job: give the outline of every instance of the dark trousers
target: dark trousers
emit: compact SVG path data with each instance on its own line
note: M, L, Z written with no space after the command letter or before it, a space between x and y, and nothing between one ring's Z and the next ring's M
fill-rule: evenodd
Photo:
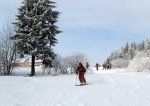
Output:
M85 77L84 76L85 72L79 72L79 79L80 83L86 83Z
M98 66L96 66L97 71L98 70Z

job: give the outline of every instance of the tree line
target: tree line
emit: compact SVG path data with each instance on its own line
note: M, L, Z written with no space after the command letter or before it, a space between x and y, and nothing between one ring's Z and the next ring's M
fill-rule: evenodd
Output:
M124 68L128 67L132 60L136 58L138 57L136 56L140 53L143 54L143 53L148 55L140 55L142 56L140 57L145 56L148 58L150 53L150 40L148 39L146 40L142 40L144 41L138 43L132 42L134 43L128 43L128 42L124 45L126 46L121 47L120 49L113 52L111 54L107 59L106 61L111 61L112 64L114 68ZM136 64L136 63L137 62L133 63Z

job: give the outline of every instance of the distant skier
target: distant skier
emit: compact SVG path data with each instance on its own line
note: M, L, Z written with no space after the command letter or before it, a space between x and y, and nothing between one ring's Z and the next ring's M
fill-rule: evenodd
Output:
M112 69L112 65L109 61L109 69Z
M102 71L103 70L105 69L106 71L107 67L107 64L105 63L102 65L103 67Z
M87 61L86 63L86 67L88 70L89 66L89 63Z
M96 70L100 70L97 68L99 68L99 64L97 62L96 65Z
M84 75L86 71L85 67L83 66L81 62L80 62L76 70L76 74L78 74L79 82L80 80L80 85L82 85L86 84L86 80L84 76Z

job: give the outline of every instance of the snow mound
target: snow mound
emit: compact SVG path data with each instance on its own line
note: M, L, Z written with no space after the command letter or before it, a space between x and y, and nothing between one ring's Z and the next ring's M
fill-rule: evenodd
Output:
M130 63L128 67L128 70L133 71L143 72L144 71L149 71L150 69L150 54L148 54L145 52L139 52L135 57Z

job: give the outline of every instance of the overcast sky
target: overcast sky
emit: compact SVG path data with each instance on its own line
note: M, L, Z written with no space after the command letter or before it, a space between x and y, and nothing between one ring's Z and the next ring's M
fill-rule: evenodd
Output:
M122 46L127 42L139 42L143 40L150 39L150 0L55 0L57 8L55 10L61 12L59 20L57 24L63 32L57 36L58 42L55 48L56 52L64 56L71 54L75 52L83 53L89 57L89 62L93 65L98 62L99 63L103 63L107 56L109 56L111 52L116 50ZM17 14L17 9L21 4L22 0L0 0L0 27L2 27L8 19L15 19L15 15Z

